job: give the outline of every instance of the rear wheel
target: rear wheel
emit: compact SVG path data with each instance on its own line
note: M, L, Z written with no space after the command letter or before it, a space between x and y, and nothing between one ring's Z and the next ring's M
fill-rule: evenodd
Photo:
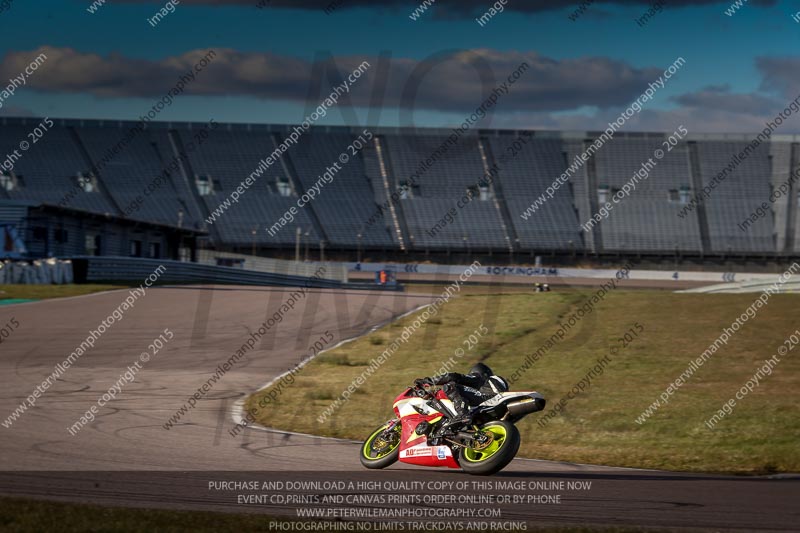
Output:
M459 461L460 466L465 472L475 475L491 475L501 470L511 462L518 451L521 441L519 432L515 425L506 421L494 421L483 425L479 429L479 433L483 442L476 443L474 447L466 447L461 450Z
M396 462L399 457L401 426L394 420L386 423L378 428L366 439L361 448L360 459L362 465L367 468L374 469L380 469L385 468ZM396 424L394 428L389 430L390 425Z

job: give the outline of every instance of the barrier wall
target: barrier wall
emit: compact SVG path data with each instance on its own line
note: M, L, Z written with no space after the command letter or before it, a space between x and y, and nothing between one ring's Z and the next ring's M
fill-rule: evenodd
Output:
M219 259L226 259L241 262L243 269L252 271L308 277L315 275L323 264L319 262L302 262L260 257L248 255L208 250L199 250L197 254L197 262L204 265L217 266ZM324 263L325 270L321 277L346 283L348 271L346 263Z
M633 269L625 273L625 279L644 281L668 281L673 280L715 283L729 283L741 281L774 280L778 274L727 272L673 271L659 270L641 270ZM517 266L498 266L484 265L478 270L477 275L502 276L609 279L616 275L619 269L593 269ZM406 263L352 263L345 263L350 272L374 272L385 270L401 273L430 275L432 280L437 275L457 275L465 271L470 265L449 265ZM620 262L620 268L624 265Z
M106 256L102 257L74 257L73 262L76 282L135 281L144 279L162 265L166 268L159 277L159 283L219 283L223 284L280 286L297 287L304 286L318 288L340 288L344 286L340 281L321 278L325 271L321 271L319 277L298 276L250 271L239 268L215 266L178 261Z
M73 283L73 266L71 260L46 259L31 261L6 261L0 262L0 285L5 284L66 284Z

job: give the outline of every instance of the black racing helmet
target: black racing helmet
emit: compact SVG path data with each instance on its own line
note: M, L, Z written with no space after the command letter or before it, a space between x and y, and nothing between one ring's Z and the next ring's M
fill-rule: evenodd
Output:
M482 363L478 363L473 366L469 373L475 375L481 376L486 379L495 374L494 373L489 366Z
M507 381L501 377L494 374L494 373L489 366L482 363L478 363L470 369L470 374L480 376L489 387L496 393L507 392L509 389L509 385Z

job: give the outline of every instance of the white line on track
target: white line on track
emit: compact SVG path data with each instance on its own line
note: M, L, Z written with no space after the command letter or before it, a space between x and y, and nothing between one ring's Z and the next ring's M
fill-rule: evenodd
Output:
M385 326L430 306L432 304L423 304L412 309L396 317L390 318L373 326L366 332L344 340L301 361L296 367L281 374L257 389L256 392L266 389L279 381L293 370L297 371L309 363L317 356L331 350L364 337ZM245 398L235 401L231 411L232 420L238 425L245 425L249 428L281 434L312 437L322 439L339 441L345 443L358 443L356 441L298 433L270 428L253 423L244 424L245 420L243 417Z

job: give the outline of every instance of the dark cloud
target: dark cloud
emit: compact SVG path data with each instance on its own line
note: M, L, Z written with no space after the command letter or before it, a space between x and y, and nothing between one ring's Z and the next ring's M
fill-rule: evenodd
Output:
M695 92L688 93L672 98L672 100L686 107L698 108L708 110L717 110L743 114L760 115L765 115L770 113L780 106L780 102L770 97L753 93L731 93L728 84L718 86L709 86Z
M351 56L313 61L270 53L242 52L230 49L215 49L216 55L210 65L188 85L187 94L248 96L260 99L318 103L337 81L336 76L318 76L324 70L346 76L365 60L372 66L354 86L349 104L368 108L380 72L386 67L386 94L380 106L457 112L474 110L491 91L523 64L524 71L507 96L500 96L498 111L548 111L571 110L586 106L606 108L630 103L653 81L661 75L663 67L635 68L623 62L603 57L588 57L557 60L532 52L509 52L484 49L441 53L422 61L406 58L390 58L384 65L377 57ZM9 52L0 63L0 78L16 76L37 55L44 53L48 59L28 82L28 87L49 92L86 93L101 97L160 97L174 86L179 77L186 74L209 51L197 50L155 61L129 58L118 54L102 55L46 46L32 51Z
M384 0L377 2L370 0L263 0L269 8L284 8L314 10L323 10L331 4L340 4L336 11L351 8L364 7L380 10L386 9L412 11L421 4L421 0ZM473 16L486 11L494 2L490 0L438 0L430 7L439 16ZM505 9L514 11L530 13L567 8L575 8L580 3L576 0L513 0L508 2ZM181 4L216 6L228 6L232 5L255 6L262 0L182 0ZM730 4L731 0L671 0L668 4L672 7L724 4ZM595 5L649 6L653 4L654 0L600 0ZM765 6L775 6L778 0L753 0L750 4ZM138 3L159 4L156 0L120 0L129 3Z
M761 88L768 91L773 91L780 94L785 98L793 100L800 94L800 57L795 56L793 57L760 57L756 59L756 65L763 77Z
M15 106L5 106L0 109L0 116L23 117L40 117L41 115L27 108Z
M735 133L754 134L761 131L770 120L787 105L787 100L762 93L732 93L729 84L708 86L700 90L683 94L669 99L681 106L671 109L659 109L646 105L642 111L626 122L623 131L672 132L683 125L692 133ZM588 111L564 113L533 112L516 114L511 117L500 117L495 125L508 128L529 129L546 129L576 131L602 130L620 114L622 108L608 108L592 112ZM784 121L780 134L800 134L800 116L795 115ZM781 88L785 82L784 77L798 71L789 69L789 63L780 59ZM790 90L791 99L796 98L800 88ZM774 87L771 81L765 87Z
M645 109L627 122L622 131L631 132L659 132L672 133L682 126L686 127L692 134L709 133L734 134L742 133L754 135L762 130L768 120L772 120L777 110L773 109L768 113L761 116L739 113L734 110L711 109L699 107L688 107L667 110ZM608 127L608 123L617 119L622 109L611 109L590 113L522 113L509 117L499 117L492 126L497 127L517 129L538 129L568 131L601 131ZM782 124L779 134L800 134L800 118L794 116Z

